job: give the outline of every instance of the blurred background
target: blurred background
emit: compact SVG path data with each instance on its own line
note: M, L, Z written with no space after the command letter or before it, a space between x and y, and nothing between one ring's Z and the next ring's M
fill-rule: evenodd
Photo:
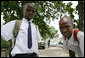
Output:
M75 28L80 30L83 31L84 31L84 1L1 1L1 26L2 26L10 21L15 20L21 20L23 17L23 7L26 3L30 2L28 3L33 3L36 7L36 13L33 21L39 28L40 33L44 40L46 46L47 44L48 46L48 41L50 38L50 46L54 47L53 46L57 47L55 46L63 45L62 36L59 29L59 21L61 17L66 16L70 16L72 19L75 25ZM11 43L7 42L6 42L1 39L1 47L2 49L6 49L9 45Z

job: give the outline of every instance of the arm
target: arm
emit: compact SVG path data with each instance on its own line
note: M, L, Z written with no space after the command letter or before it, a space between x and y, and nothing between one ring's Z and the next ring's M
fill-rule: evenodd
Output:
M13 36L13 32L14 26L15 21L10 21L12 22L9 22L1 27L1 38L2 38L6 41L10 40Z
M78 33L77 37L78 35L79 45L80 49L83 57L84 57L84 33L82 32L78 32Z

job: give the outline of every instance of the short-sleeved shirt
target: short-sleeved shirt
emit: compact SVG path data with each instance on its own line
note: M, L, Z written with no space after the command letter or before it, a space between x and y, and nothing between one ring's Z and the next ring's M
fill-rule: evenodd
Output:
M17 36L15 45L11 52L11 55L14 56L17 54L27 53L31 53L35 52L35 53L39 54L38 47L38 42L40 42L42 38L39 32L38 27L36 28L35 24L32 23L32 21L30 21L31 23L32 37L32 47L30 50L27 46L28 34L28 32L29 24L27 20L28 19L23 18L22 21L22 23L19 30L18 36ZM16 20L9 22L1 27L1 37L5 40L7 41L11 39L14 39L13 32L14 27L15 23Z

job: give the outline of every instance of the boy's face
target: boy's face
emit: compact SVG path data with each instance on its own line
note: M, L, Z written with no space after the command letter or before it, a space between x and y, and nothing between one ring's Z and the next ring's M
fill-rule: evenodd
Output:
M28 20L30 20L34 18L35 11L35 7L33 5L29 5L26 10L25 14L25 18Z
M59 23L59 27L62 34L66 39L66 37L69 38L71 36L73 28L73 25L70 21L66 20L68 21L64 20L61 20Z

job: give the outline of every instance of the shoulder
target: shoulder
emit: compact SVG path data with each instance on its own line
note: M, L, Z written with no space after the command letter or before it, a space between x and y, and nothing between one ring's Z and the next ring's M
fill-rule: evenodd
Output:
M82 37L80 36L84 37L84 32L80 31L77 33L78 38L79 37Z
M77 29L73 29L74 32L72 32L78 36L76 37L84 36L84 32L81 31Z
M81 40L81 42L84 41L84 33L81 31L80 30L77 34L77 37L80 43Z
M13 26L15 24L15 20L8 22L1 27L9 26Z
M13 20L7 23L13 23L17 21L15 20Z
M32 23L37 29L38 27L35 23Z
M13 20L7 23L8 24L15 24L16 20Z

